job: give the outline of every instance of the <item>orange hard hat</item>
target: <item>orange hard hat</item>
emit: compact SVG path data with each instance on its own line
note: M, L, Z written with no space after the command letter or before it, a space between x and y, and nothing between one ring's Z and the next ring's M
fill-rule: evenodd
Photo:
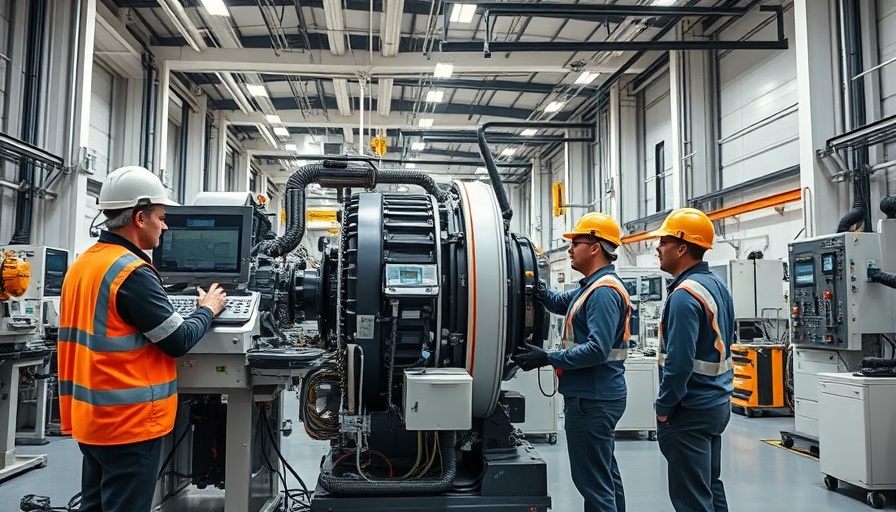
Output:
M678 238L706 249L711 249L715 234L713 223L704 212L693 208L681 208L670 213L659 228L649 233L650 236L656 238L664 236L670 236Z
M572 231L562 234L564 238L571 239L580 235L590 235L607 241L618 247L620 245L621 231L619 226L614 219L605 213L597 212L589 212L582 216L576 224Z

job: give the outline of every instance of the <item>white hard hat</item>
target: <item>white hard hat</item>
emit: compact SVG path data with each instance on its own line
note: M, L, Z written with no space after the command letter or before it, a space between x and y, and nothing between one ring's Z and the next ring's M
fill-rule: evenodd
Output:
M165 188L160 179L154 174L145 168L138 166L126 166L117 169L108 175L101 187L98 204L99 210L117 210L134 207L140 204L156 204L172 206L178 206L178 203L168 198Z

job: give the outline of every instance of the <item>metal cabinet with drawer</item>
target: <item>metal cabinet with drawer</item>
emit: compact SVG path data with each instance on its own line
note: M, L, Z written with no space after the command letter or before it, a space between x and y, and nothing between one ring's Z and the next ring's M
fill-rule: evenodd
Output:
M825 486L830 490L835 490L841 480L869 491L866 497L869 505L880 509L886 501L879 490L896 490L896 436L893 431L896 424L896 378L863 377L847 373L823 373L818 375L818 411L820 451L820 467L824 477Z

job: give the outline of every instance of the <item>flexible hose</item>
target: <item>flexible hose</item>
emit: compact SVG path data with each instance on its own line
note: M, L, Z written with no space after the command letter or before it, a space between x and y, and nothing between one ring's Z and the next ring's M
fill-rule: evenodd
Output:
M863 221L865 214L865 208L859 206L855 206L842 217L839 222L837 228L837 233L849 231L852 226Z
M387 183L399 183L419 185L442 202L448 198L447 192L441 189L429 176L417 171L380 171L372 165L360 166L341 161L326 161L307 165L300 168L289 177L285 189L287 228L283 235L273 240L261 242L253 248L253 255L259 252L274 257L285 255L297 247L303 238L305 229L305 188L313 182L329 188L353 187L374 188L378 182Z

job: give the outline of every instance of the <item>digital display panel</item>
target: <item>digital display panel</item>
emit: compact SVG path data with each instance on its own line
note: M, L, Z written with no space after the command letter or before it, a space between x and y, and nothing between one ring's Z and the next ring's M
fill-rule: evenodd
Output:
M806 258L804 259L797 259L794 264L794 282L796 286L815 286L815 262L814 258Z
M386 286L390 287L403 286L422 286L431 287L437 285L436 272L436 265L431 265L386 264Z
M827 274L833 274L835 265L835 256L832 252L828 254L822 254L822 273Z

